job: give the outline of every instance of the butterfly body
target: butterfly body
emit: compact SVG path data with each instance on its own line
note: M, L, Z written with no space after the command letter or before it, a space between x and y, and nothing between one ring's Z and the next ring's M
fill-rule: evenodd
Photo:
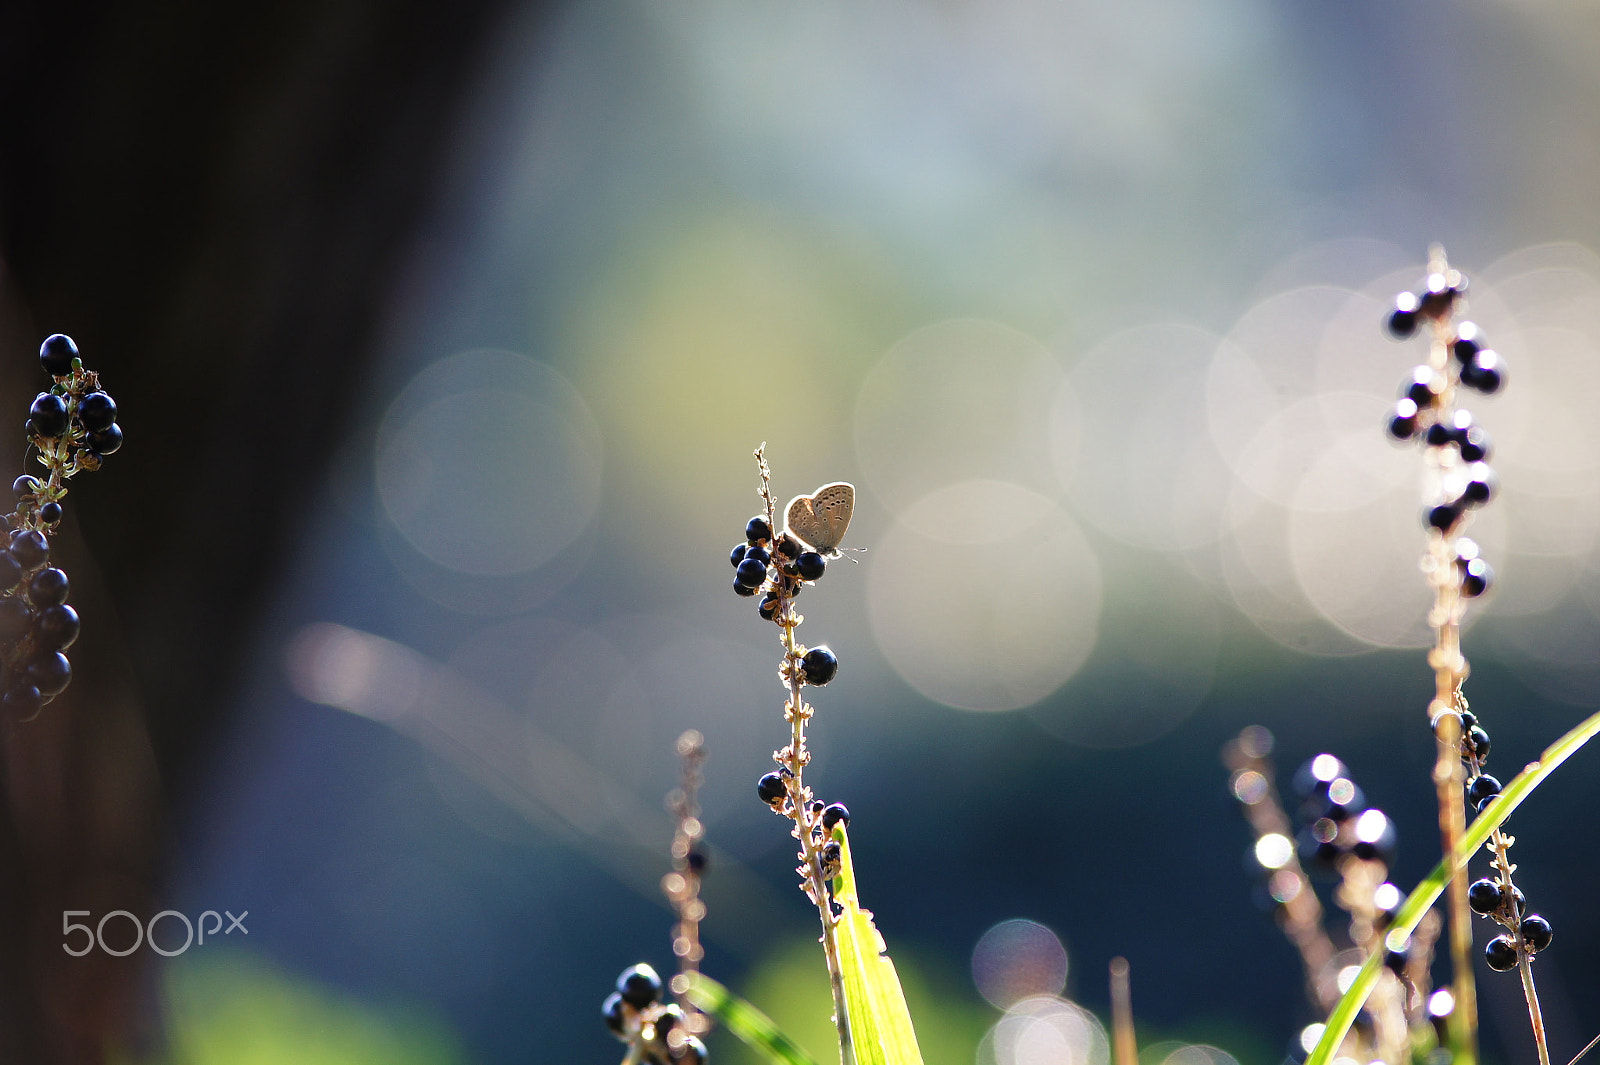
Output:
M789 503L785 512L786 530L818 553L832 557L839 556L838 547L850 523L855 499L855 487L847 482L833 482L819 487L810 495L795 496Z

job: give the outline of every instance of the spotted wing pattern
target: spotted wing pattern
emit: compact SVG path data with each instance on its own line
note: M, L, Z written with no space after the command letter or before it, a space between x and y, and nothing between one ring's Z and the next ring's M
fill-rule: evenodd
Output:
M796 496L788 505L785 515L787 530L819 553L828 554L836 553L851 520L855 498L855 487L847 482L834 482L820 487L810 496Z

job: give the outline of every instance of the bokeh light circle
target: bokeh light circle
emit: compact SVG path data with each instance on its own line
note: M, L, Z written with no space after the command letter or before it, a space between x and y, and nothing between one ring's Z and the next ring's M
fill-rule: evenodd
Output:
M1068 956L1060 938L1049 928L1032 920L1017 918L1000 922L989 929L980 937L972 953L971 965L974 982L980 994L995 1007L1004 1010L1023 1000L1043 995L1058 995L1065 989L1068 971Z
M984 1036L976 1056L977 1065L1108 1065L1110 1057L1109 1042L1104 1027L1092 1013L1073 1003L1054 996L1039 996L1017 1002Z
M467 574L505 576L528 572L554 557L576 540L593 518L599 503L603 452L601 434L586 402L558 372L529 358L505 351L481 350L454 354L423 369L390 405L377 434L375 472L378 497L391 523L418 552L441 566Z
M1106 533L1139 546L1165 550L1182 550L1213 542L1218 534L1220 509L1229 481L1229 470L1211 439L1203 402L1208 370L1218 342L1215 336L1190 325L1167 323L1125 329L1098 343L1077 362L1063 386L1093 401L1073 404L1057 400L1054 414L1080 420L1074 431L1084 443L1073 452L1073 464L1057 469L1075 510ZM1056 426L1057 452L1068 427Z
M1197 1044L1180 1047L1169 1054L1162 1060L1162 1065L1239 1065L1237 1059L1225 1051L1210 1045Z
M924 497L901 514L884 542L885 550L872 556L868 592L869 617L876 640L891 665L912 687L932 700L957 708L988 711L1009 710L1031 705L1051 694L1078 670L1096 643L1103 585L1098 560L1077 525L1055 502L1016 484L994 481L970 481L945 487Z
M1073 445L1051 440L1049 411L1062 375L1056 362L1039 342L1008 326L986 320L956 319L925 326L897 342L865 377L857 397L854 437L866 485L892 507L903 507L941 485L968 479L997 478L1044 488L1050 484L1050 455L1053 447Z

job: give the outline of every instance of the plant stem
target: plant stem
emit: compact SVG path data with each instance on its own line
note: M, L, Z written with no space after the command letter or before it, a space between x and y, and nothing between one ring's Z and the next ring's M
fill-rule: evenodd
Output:
M1455 563L1454 536L1441 532L1430 533L1424 567L1435 590L1435 604L1428 618L1437 640L1428 660L1435 672L1436 694L1429 708L1430 727L1434 727L1438 745L1434 774L1444 855L1453 855L1464 831L1463 776L1460 760L1461 745L1460 688L1470 670L1460 648L1460 622L1463 606ZM1448 886L1448 921L1455 1005L1448 1022L1454 1065L1471 1065L1476 1059L1477 1007L1472 965L1472 915L1467 903L1467 875L1464 867L1455 872ZM1428 363L1450 382L1450 328L1447 320L1434 320ZM1431 482L1437 486L1459 455L1448 447L1429 446L1425 450ZM1449 270L1442 247L1430 247L1428 272L1444 274ZM1441 410L1454 409L1453 385L1440 398Z
M1526 915L1522 907L1518 905L1511 877L1516 867L1509 860L1508 852L1515 839L1496 827L1491 836L1488 845L1495 855L1493 864L1511 915L1509 921L1501 920L1515 939L1518 955L1518 966L1540 1064L1549 1065L1549 1055L1540 1006L1531 969L1531 951L1527 948L1521 929L1521 921Z
M1120 956L1112 959L1110 966L1110 984L1113 1020L1114 1065L1138 1065L1136 1037L1132 1012L1128 961Z
M1529 1011L1532 1028L1539 1056L1540 1065L1550 1065L1550 1061L1541 1012L1531 968L1531 957L1526 951L1520 952L1519 967L1523 988Z
M788 787L795 834L801 842L803 858L802 872L808 882L805 890L817 906L823 929L822 939L834 1005L834 1018L840 1043L842 1065L854 1065L854 1055L845 1003L842 972L835 935L835 924L826 883L823 876L821 854L812 830L813 819L809 809L809 793L802 781L803 766L809 761L809 751L805 748L804 727L812 712L804 702L801 693L801 657L797 651L794 637L795 619L790 615L787 597L780 596L779 609L785 618L783 627L786 663L790 693L786 714L793 726L788 761L791 772Z
M775 756L789 772L786 783L794 836L800 841L802 888L817 906L823 930L822 939L834 1009L834 1018L840 1046L841 1065L854 1065L855 1058L845 1001L842 969L835 933L835 924L820 848L812 830L817 823L810 810L810 793L803 783L803 769L811 758L805 742L805 725L814 711L804 702L802 661L794 631L803 620L795 614L783 580L776 588L777 607L774 616L782 630L784 658L780 673L789 691L784 716L791 725L791 743ZM782 532L770 490L770 469L764 457L765 444L755 450L761 477L761 492L775 553Z

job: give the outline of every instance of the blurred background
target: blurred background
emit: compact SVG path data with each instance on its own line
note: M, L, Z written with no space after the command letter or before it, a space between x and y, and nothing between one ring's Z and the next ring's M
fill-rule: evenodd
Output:
M1505 779L1600 702L1600 34L1600 10L1575 0L1298 4L1260 0L998 0L985 4L301 0L272 6L15 0L0 9L0 405L22 416L43 378L32 353L48 332L70 332L119 403L127 443L102 472L75 481L58 547L84 621L73 686L35 722L2 726L7 817L0 826L0 1056L9 1061L162 1063L611 1061L620 1055L598 1006L626 964L672 968L664 900L674 737L690 726L706 734L707 967L832 1058L815 913L792 886L792 841L752 788L783 739L776 631L732 593L726 556L759 504L753 448L766 441L779 502L835 479L858 486L851 556L805 595L803 639L840 655L839 679L815 693L813 786L850 806L861 889L906 980L928 1065L1105 1065L1106 963L1128 957L1145 1065L1274 1065L1311 1020L1296 959L1266 911L1218 749L1245 724L1267 725L1283 771L1331 750L1400 828L1396 880L1408 888L1436 862L1418 454L1383 439L1383 417L1423 346L1388 341L1378 324L1395 292L1419 283L1430 241L1471 277L1470 312L1511 367L1506 390L1471 407L1496 440L1503 493L1471 526L1500 583L1469 615L1470 695ZM1564 1062L1594 1035L1600 1002L1595 884L1594 756L1581 754L1513 818L1519 884L1557 931L1537 970L1554 1056ZM244 913L244 927L177 954L63 953L62 910L151 914ZM1517 980L1480 970L1485 1052L1495 1062L1533 1058ZM20 437L0 439L0 468L23 471ZM714 1059L750 1060L714 1035Z

